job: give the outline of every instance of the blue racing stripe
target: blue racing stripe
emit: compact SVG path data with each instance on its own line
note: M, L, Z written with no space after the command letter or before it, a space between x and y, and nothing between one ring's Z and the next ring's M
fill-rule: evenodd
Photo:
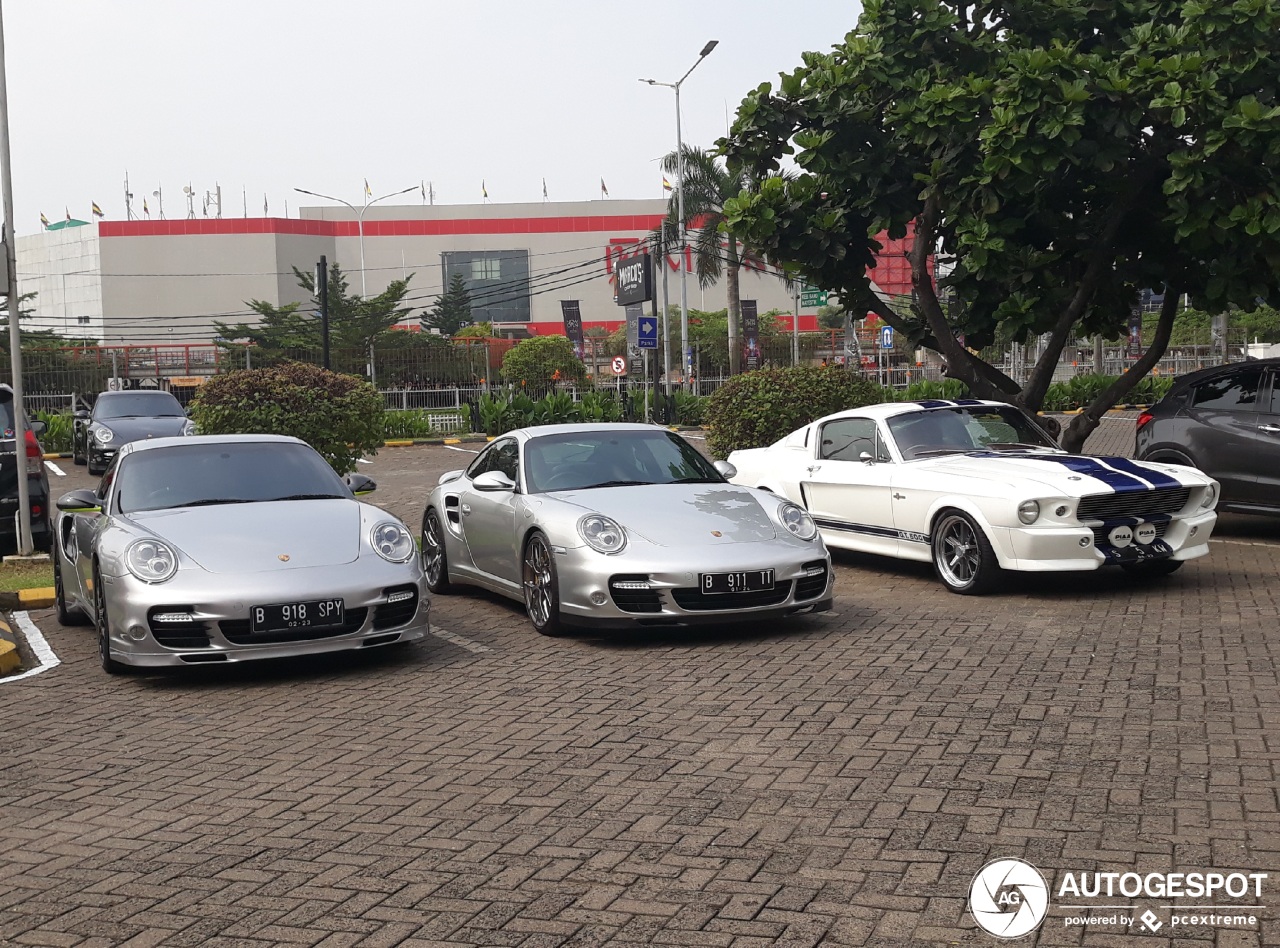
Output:
M936 400L923 400L914 403L926 409L945 408L952 407L953 403L948 401Z
M1120 457L1106 457L1099 459L1105 461L1110 466L1148 481L1156 488L1177 488L1183 486L1176 478L1140 465L1128 458Z
M954 402L959 406L977 406L983 404L982 400L974 399L959 399Z
M1097 479L1108 485L1117 493L1144 492L1151 489L1147 483L1134 476L1100 464L1095 460L1086 456L1020 454L1016 456L1020 460L1035 460L1059 464L1071 470Z

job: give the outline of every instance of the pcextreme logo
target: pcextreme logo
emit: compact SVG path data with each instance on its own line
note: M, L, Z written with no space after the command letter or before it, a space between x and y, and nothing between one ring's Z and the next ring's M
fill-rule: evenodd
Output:
M1043 877L1035 867L1019 859L1007 858L992 861L979 870L971 883L969 895L970 910L977 924L985 931L999 938L1014 939L1029 934L1041 925L1047 912L1049 901L1049 889Z

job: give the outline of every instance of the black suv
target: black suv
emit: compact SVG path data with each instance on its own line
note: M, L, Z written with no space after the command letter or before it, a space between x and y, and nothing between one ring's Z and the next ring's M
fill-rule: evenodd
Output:
M1218 480L1222 490L1218 508L1247 513L1280 514L1280 357L1212 367L1180 377L1166 396L1137 418L1136 455L1140 460L1192 465Z
M44 423L39 420L27 423L24 455L20 458L15 445L14 412L15 408L13 390L6 384L0 383L0 471L0 550L11 553L17 546L18 476L27 477L33 542L36 549L48 551L50 547L49 482L43 459L43 451L36 437L44 432Z

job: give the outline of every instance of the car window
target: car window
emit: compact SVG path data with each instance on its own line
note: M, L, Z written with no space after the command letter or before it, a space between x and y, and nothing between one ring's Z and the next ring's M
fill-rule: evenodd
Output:
M492 469L500 472L507 476L514 484L519 482L519 455L517 442L513 439L507 439L496 443L493 453L494 457Z
M1262 379L1262 369L1248 369L1222 375L1205 381L1195 386L1192 396L1192 407L1197 409L1227 411L1255 411L1258 406L1258 400Z
M621 431L579 431L545 436L529 440L525 450L525 477L530 492L584 489L605 485L691 483L724 483L724 479L704 457L684 439L668 431Z
M115 478L117 468L121 457L118 454L109 464L102 476L97 489L97 495L100 500L105 500L108 496Z
M858 461L863 452L875 456L876 426L874 420L865 418L847 418L830 421L822 426L819 444L819 459L831 460Z
M889 429L905 459L912 460L934 453L964 452L1001 447L1015 450L1056 448L1033 420L1019 409L1009 405L976 405L905 413L891 417L888 421Z
M473 479L492 469L496 455L497 441L483 449L476 458L466 470L465 475L468 479Z
M1271 414L1280 414L1280 371L1273 370L1270 374L1270 405L1269 410Z
M130 417L172 417L183 416L184 412L181 405L174 396L166 392L137 392L100 396L93 410L93 418L97 420Z

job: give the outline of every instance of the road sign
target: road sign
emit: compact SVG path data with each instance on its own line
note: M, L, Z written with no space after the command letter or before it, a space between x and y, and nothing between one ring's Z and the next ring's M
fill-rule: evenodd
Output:
M657 320L652 317L643 317L639 320L637 341L638 349L657 349Z
M802 307L818 307L826 305L828 301L828 292L823 290L809 287L804 287L801 292L801 303Z
M894 348L894 334L892 326L886 326L881 327L880 336L880 348L886 350Z
M627 364L626 359L622 356L617 356L612 359L611 365L611 369L614 374L620 376L625 375L627 371Z

